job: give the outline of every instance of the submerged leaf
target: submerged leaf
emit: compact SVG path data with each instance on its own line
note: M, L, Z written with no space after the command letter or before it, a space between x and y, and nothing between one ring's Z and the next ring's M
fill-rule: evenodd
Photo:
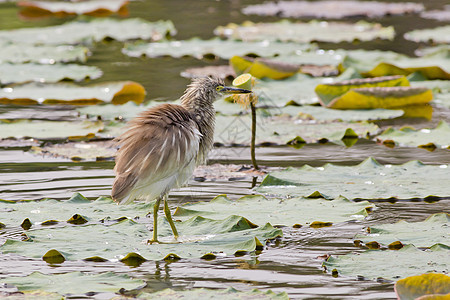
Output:
M393 15L409 13L416 13L424 10L423 4L407 2L405 3L389 3L373 1L321 1L317 2L305 1L280 1L276 2L266 2L262 4L252 5L246 7L241 11L245 14L269 15L285 17L296 17L294 18L309 17L328 18L337 19L347 17L357 16L380 17L386 15Z
M60 83L48 84L32 83L3 88L0 92L0 104L61 104L82 105L95 104L105 102L110 102L114 104L122 104L128 101L132 101L136 103L140 103L145 99L146 92L143 86L138 83L131 81L123 81L121 82L108 82L87 86L80 86L69 83Z
M236 55L241 56L252 54L264 57L269 57L282 54L294 53L299 50L308 50L313 48L313 46L306 44L291 43L263 42L244 42L225 40L221 40L217 38L209 40L202 40L194 37L193 39L181 41L164 41L156 43L142 43L126 44L122 52L127 55L133 57L139 57L144 56L153 57L170 56L175 57L192 56L198 59L210 56L228 59Z
M350 276L362 276L371 279L382 278L390 280L394 280L429 272L448 273L448 264L447 262L450 251L448 247L437 244L426 251L420 250L412 245L408 245L397 251L388 250L384 251L376 250L368 250L359 254L352 253L344 255L335 256L331 256L322 264L329 270L336 268L339 274Z
M285 170L272 172L267 175L257 190L259 192L280 195L307 196L316 191L335 199L341 195L350 199L387 199L393 197L399 199L424 198L431 195L442 197L446 197L450 195L448 188L441 183L450 181L450 172L448 172L448 165L437 166L431 165L425 165L417 161L411 161L402 165L382 165L372 158L368 158L357 166L342 166L327 164L322 167L316 168L306 165L300 168L289 168Z
M388 224L378 225L368 228L368 234L359 234L355 236L355 239L361 240L363 242L374 241L386 245L399 241L403 244L412 244L417 247L430 247L435 244L438 243L450 246L450 229L447 224L450 220L450 215L445 213L440 213L432 215L422 222L414 222L410 223L403 220L393 224Z
M87 79L96 79L102 76L102 72L99 68L92 66L85 66L73 64L55 64L51 65L35 64L30 63L26 64L12 64L8 63L2 64L0 62L0 84L20 83L33 81L42 83L44 82L53 83L67 79L77 81L81 81Z
M450 276L444 274L432 273L431 273L408 277L397 281L394 288L397 295L400 300L407 300L422 299L422 300L429 299L429 300L436 299L436 300L440 299L444 300L446 298L450 297ZM421 297L427 295L432 298L423 298ZM431 297L433 296L438 296L435 298ZM444 298L439 298L440 295Z
M117 292L121 289L131 290L132 289L142 288L146 283L140 279L133 279L125 274L118 274L114 272L109 272L98 274L90 274L82 272L73 272L62 274L52 274L48 275L38 272L34 272L26 277L9 277L1 280L1 282L12 284L18 287L19 291L23 291L42 290L66 295L69 294L73 294L78 295L90 292Z
M84 20L69 22L61 25L38 28L27 28L8 30L0 30L0 42L5 42L35 44L47 44L51 45L66 44L78 44L83 43L98 42L106 38L122 41L137 39L155 40L155 41L163 39L167 35L174 35L176 31L171 21L165 21L149 22L137 18L124 20L108 19L93 19L89 21Z
M213 31L217 36L246 41L261 41L268 40L272 41L309 43L314 41L329 42L335 43L344 41L351 42L355 40L367 41L379 38L393 40L395 33L393 27L384 27L376 23L369 23L365 21L360 21L354 24L338 22L321 22L314 20L307 23L293 23L287 20L283 20L275 23L253 23L248 21L240 25L231 23L226 26L219 26Z
M433 144L435 148L450 148L450 126L444 121L440 121L436 128L424 129L415 130L415 129L408 127L402 128L398 130L391 128L386 129L381 135L377 136L377 140L384 143L388 140L391 140L395 142L395 144L400 144L401 146L418 147L424 147L427 145Z

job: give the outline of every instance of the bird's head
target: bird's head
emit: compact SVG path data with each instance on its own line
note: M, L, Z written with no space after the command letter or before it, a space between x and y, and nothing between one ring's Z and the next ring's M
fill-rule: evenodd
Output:
M194 79L185 92L182 98L186 100L192 100L196 99L198 101L212 103L222 94L242 94L251 93L251 91L249 90L238 88L225 86L223 80L213 77L202 77Z

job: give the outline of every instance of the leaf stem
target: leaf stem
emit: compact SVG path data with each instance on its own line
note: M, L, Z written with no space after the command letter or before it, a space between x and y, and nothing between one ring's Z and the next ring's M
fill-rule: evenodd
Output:
M259 168L256 161L255 150L256 129L256 109L254 104L253 101L250 101L250 105L252 118L251 137L251 158L254 169L259 170Z

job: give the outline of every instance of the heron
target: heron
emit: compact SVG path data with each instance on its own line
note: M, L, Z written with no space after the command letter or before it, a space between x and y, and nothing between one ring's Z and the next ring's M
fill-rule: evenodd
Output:
M251 90L225 86L223 80L212 77L194 78L180 99L182 104L162 104L151 108L143 112L133 119L127 125L128 129L115 140L119 148L117 152L116 161L114 169L116 175L111 192L112 199L121 204L128 204L135 200L142 199L148 201L156 200L153 209L153 238L148 243L159 243L157 236L157 224L158 212L162 199L164 203L164 211L176 241L178 233L172 218L167 199L170 189L182 186L191 176L196 166L205 163L207 156L213 145L215 114L213 103L221 94L240 94L251 93Z

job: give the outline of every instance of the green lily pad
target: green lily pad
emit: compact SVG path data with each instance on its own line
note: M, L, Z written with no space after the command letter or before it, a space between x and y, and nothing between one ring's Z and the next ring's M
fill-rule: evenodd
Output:
M112 0L104 1L88 0L90 1L74 2L58 2L36 1L22 1L18 3L18 6L28 11L28 14L33 13L38 15L53 14L60 16L73 15L92 15L94 16L99 15L103 16L107 14L124 10L128 3L128 0Z
M283 199L275 198L269 199L259 195L245 196L235 201L231 201L226 196L221 195L208 202L189 203L177 208L174 214L175 218L185 219L197 216L216 218L220 219L232 215L237 212L245 218L258 225L262 225L268 222L275 225L289 226L300 225L310 225L315 222L328 223L338 223L353 220L359 220L363 219L368 215L368 211L374 208L375 206L366 201L356 203L348 200L342 197L332 201L323 199L293 198Z
M393 224L388 224L378 225L368 228L368 233L355 235L355 239L360 240L365 243L375 241L386 246L394 242L399 241L403 244L412 244L417 247L429 247L437 243L443 244L449 247L450 243L450 229L448 226L450 219L450 215L445 213L439 213L432 215L422 222L414 222L410 223L403 220Z
M22 277L17 277L9 276L8 278L2 279L0 281L1 282L12 284L18 287L19 291L26 291L41 290L49 292L58 293L62 295L73 294L78 295L90 292L119 292L120 289L124 289L129 290L141 288L146 285L142 279L134 279L125 274L119 274L112 272L107 272L99 274L89 274L82 272L73 272L62 274L52 274L48 275L37 272L33 272L32 274Z
M310 143L327 140L335 143L342 144L342 139L350 137L356 139L359 137L365 137L370 134L374 134L379 131L378 126L374 124L365 122L357 123L348 123L344 122L328 123L305 122L288 117L282 116L278 117L264 118L259 120L259 124L256 134L256 144L276 144L281 145L286 144L290 144L295 140L302 140L303 143ZM251 138L251 118L249 114L242 116L217 116L216 121L216 128L214 136L214 141L226 145L234 144L245 145L249 145Z
M32 45L25 43L5 43L0 41L0 63L22 63L33 62L43 64L53 64L59 62L86 62L89 51L86 47L82 46L66 45L53 46L45 45Z
M300 168L289 168L285 170L272 172L267 175L257 190L259 192L279 195L308 196L317 192L329 198L336 198L341 195L350 199L383 199L394 198L401 199L424 198L431 195L441 197L446 197L450 195L448 188L441 182L447 182L450 178L449 165L436 166L432 165L425 165L417 161L411 161L401 165L382 165L372 158L368 158L357 166L340 166L326 163L323 167L316 168L306 165Z
M93 138L96 133L104 127L103 122L99 121L87 121L89 120L72 122L68 121L48 121L26 120L15 120L13 121L0 121L0 138L19 138L30 137L40 139L62 139L80 137L86 137L92 135Z
M352 253L338 256L331 256L322 264L329 270L336 269L340 275L353 276L362 276L369 279L383 278L390 280L394 280L429 272L448 273L449 271L447 262L450 250L447 246L437 244L426 251L420 250L412 245L406 246L397 251L389 250L384 251L376 250L368 250L364 252L356 254Z
M86 79L96 79L102 76L102 72L99 68L92 66L85 66L73 64L55 64L51 65L33 64L11 64L8 63L4 64L0 64L0 84L19 83L32 81L53 83L67 79L78 81Z
M428 299L429 300L444 300L450 296L450 276L444 274L432 273L428 273L420 275L408 277L397 281L395 284L394 288L397 295L400 300L416 300L414 299L424 300Z
M215 255L219 253L231 255L239 251L253 251L261 246L263 242L282 235L281 230L273 228L270 224L264 224L258 228L243 217L231 215L222 220L216 220L199 217L194 217L181 222L177 222L177 228L180 235L178 241L174 241L170 225L164 217L160 217L158 221L158 235L160 240L173 243L148 245L144 243L150 238L151 233L144 223L149 223L152 217L149 213L152 209L154 202L120 206L116 204L109 198L101 197L95 201L89 201L80 195L76 194L68 201L63 202L54 200L14 202L0 201L1 206L7 213L6 227L18 225L26 215L30 217L33 224L27 234L30 238L29 242L8 239L0 248L3 253L14 253L28 257L40 258L49 250L54 249L61 253L66 260L78 260L93 257L102 257L110 260L124 257L130 253L137 253L145 259L160 260L172 254L182 258L199 258L207 254ZM81 225L71 225L67 220L75 214L80 214L88 222ZM43 220L52 220L61 221L53 225L42 226ZM139 223L130 219L137 219Z
M225 41L218 38L207 40L202 40L194 37L193 39L181 41L163 41L155 43L145 43L139 42L132 44L126 44L122 52L127 55L133 57L139 57L143 56L152 57L170 56L175 57L191 56L200 59L211 56L228 59L234 56L243 56L253 54L258 56L267 57L284 54L294 53L299 50L305 51L313 48L314 46L306 44L290 43L281 43L265 41L263 42L245 42L226 40Z
M64 104L81 105L96 104L104 102L110 102L114 104L122 104L129 101L133 101L140 104L144 99L146 94L144 87L138 83L130 81L122 81L120 82L108 82L86 86L80 86L70 83L55 83L51 84L31 83L11 87L3 88L0 92L0 104Z
M71 159L75 161L86 160L94 160L98 161L107 160L112 160L116 153L117 149L111 141L87 142L72 142L60 144L56 144L41 146L43 147L33 146L30 150L31 153L42 156L61 157Z
M83 43L98 42L106 38L122 41L137 39L153 40L157 41L165 38L166 35L174 35L176 31L171 21L166 21L148 22L137 18L121 20L104 18L106 19L93 19L89 21L80 20L66 23L61 25L38 28L27 28L8 30L0 30L0 41L17 43L40 44L49 44L53 45L64 44L76 44Z
M233 288L223 289L192 288L192 289L179 291L171 289L166 289L153 293L142 293L138 295L137 299L152 299L156 300L161 299L161 300L170 299L200 299L204 300L225 299L244 300L248 299L275 300L289 300L288 294L284 292L280 293L275 293L270 290L264 292L256 289L249 291L239 291Z
M445 25L447 26L443 26L430 29L425 29L415 30L408 32L404 34L405 39L410 40L416 42L429 42L445 44L450 44L450 25Z
M269 224L256 228L244 218L235 215L222 220L215 220L197 217L181 222L176 222L177 229L180 235L178 240L174 240L168 221L163 216L158 219L158 240L169 243L147 245L146 241L150 239L152 233L145 225L128 219L108 225L94 224L49 228L43 227L28 232L31 241L21 241L8 239L0 248L3 253L12 253L33 258L41 258L49 249L55 249L64 255L66 260L75 260L88 259L92 257L99 257L110 260L121 259L132 253L136 253L146 260L161 260L167 257L174 256L180 258L200 258L206 255L213 257L220 255L233 255L237 252L249 252L261 247L267 239L273 239L282 235L281 230L274 228Z
M423 4L406 2L407 3L389 3L373 1L362 2L360 1L322 1L318 2L302 1L280 1L278 2L266 2L262 4L252 5L246 7L241 11L245 14L254 14L268 16L275 16L299 18L304 17L310 17L338 19L346 17L358 17L363 16L372 17L381 17L387 15L395 15L420 12L424 10Z
M80 114L82 116L89 116L87 117L98 116L103 120L113 120L117 119L124 120L129 120L137 116L139 113L157 105L161 104L160 102L150 101L149 103L143 104L137 104L134 102L128 102L122 105L107 104L101 105L94 105L90 106L78 107L76 109Z
M330 109L320 106L308 106L287 106L282 108L272 109L268 109L269 113L276 113L278 109L282 114L288 114L292 116L296 116L303 119L311 119L319 121L335 121L335 120L347 122L390 119L400 117L405 113L400 109L382 109L340 110Z
M384 27L376 23L369 23L365 21L360 21L354 24L338 22L322 22L315 20L305 23L294 23L287 20L283 20L275 23L253 23L248 21L240 25L231 23L226 26L220 26L215 29L214 33L219 36L248 42L251 41L261 41L268 40L272 41L309 43L315 41L338 43L344 41L351 42L355 40L367 41L379 38L393 40L395 33L393 26Z
M444 121L440 121L436 128L427 129L427 128L416 130L410 127L405 127L399 130L391 128L386 129L381 135L377 136L377 140L378 140L384 143L392 141L399 145L412 147L431 148L450 148L450 126Z
M199 67L189 68L185 70L180 73L181 76L187 78L194 78L210 76L220 78L224 80L228 78L232 78L236 77L236 75L232 68L228 65L221 65L217 66L211 66Z

